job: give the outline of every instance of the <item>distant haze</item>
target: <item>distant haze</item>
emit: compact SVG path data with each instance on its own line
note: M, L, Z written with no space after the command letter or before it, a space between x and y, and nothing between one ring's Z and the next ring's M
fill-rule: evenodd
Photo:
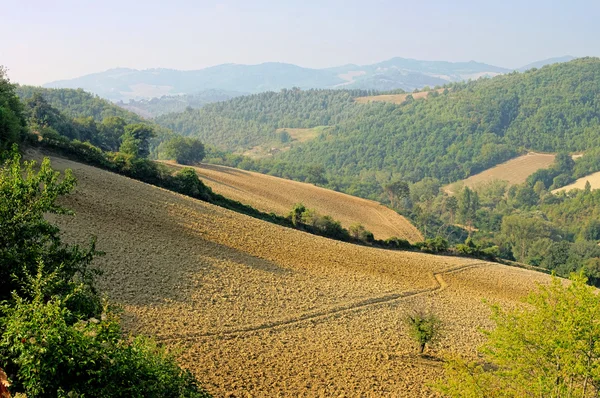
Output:
M6 65L13 81L25 84L39 84L76 77L117 67L142 69L155 68L194 70L225 63L256 64L269 61L290 63L311 68L331 67L350 63L365 65L398 56L425 60L476 61L512 69L543 59L565 55L582 56L600 56L600 29L597 18L600 13L600 1L549 2L540 0L495 2L434 0L424 2L375 0L368 2L355 0L333 1L234 1L152 0L145 1L113 0L90 2L71 0L8 0L2 4L2 21L0 28L0 65Z

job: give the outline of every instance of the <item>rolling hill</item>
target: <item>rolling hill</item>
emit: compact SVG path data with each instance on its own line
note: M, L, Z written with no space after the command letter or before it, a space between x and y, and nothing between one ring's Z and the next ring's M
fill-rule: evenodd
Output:
M512 70L472 61L466 62L424 61L397 57L385 61L369 65L350 65L321 69L312 69L290 64L271 62L255 65L224 64L199 70L186 71L167 69L155 69L139 70L124 68L117 68L76 78L48 83L44 87L57 88L82 88L112 101L126 101L130 99L146 99L168 95L194 94L207 90L222 90L253 93L296 87L304 89L315 88L340 88L380 90L384 91L398 89L410 91L427 86L443 85L447 83L507 73ZM566 59L558 58L542 62L561 62Z
M478 329L490 326L488 306L481 299L511 307L537 283L549 281L548 275L471 259L384 250L343 243L270 224L110 173L53 156L53 166L58 169L72 168L79 181L77 191L61 201L75 212L75 216L53 216L69 242L85 242L91 234L98 237L98 249L107 252L94 263L105 272L99 279L100 288L124 308L123 318L128 331L149 334L181 352L180 359L215 396L371 396L432 397L428 384L443 374L439 358L445 352L459 352L472 357L482 337ZM400 317L413 308L428 308L439 314L445 326L444 336L428 357L418 357Z
M295 203L303 203L307 208L314 209L321 214L328 215L341 222L343 227L347 228L351 225L358 222L374 234L375 238L383 240L394 236L414 243L423 240L423 236L407 219L390 209L376 202L355 197L308 184L253 172L222 166L203 164L194 168L201 179L217 193L229 198L252 206L259 210L266 212L273 212L283 216L287 215ZM179 168L184 166L170 165Z
M331 127L314 139L267 159L244 162L244 168L302 179L306 164L324 167L329 185L350 194L375 198L382 194L381 185L396 178L416 182L430 176L446 184L460 180L512 159L524 150L539 152L585 151L600 145L596 131L599 125L597 106L600 101L600 60L596 58L583 58L522 73L513 73L465 83L454 83L440 94L399 104L376 102L364 104L355 102L355 98L369 96L360 91L318 90L293 90L242 97L183 113L165 115L157 119L157 123L186 135L193 135L221 149L243 153L253 147L272 141L278 128L309 128L319 126ZM228 164L239 166L240 160Z

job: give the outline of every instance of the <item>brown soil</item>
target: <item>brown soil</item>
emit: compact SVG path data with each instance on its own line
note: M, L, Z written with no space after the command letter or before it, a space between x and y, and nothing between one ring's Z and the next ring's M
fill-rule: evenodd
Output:
M476 260L370 248L335 241L274 225L100 170L55 157L52 165L59 169L72 168L79 181L77 192L62 201L77 213L74 217L53 215L70 242L85 242L91 234L98 236L98 249L107 252L94 263L105 271L98 285L113 300L123 305L125 326L129 331L154 335L172 347L182 348L181 360L215 396L258 397L296 396L435 397L427 385L442 375L440 359L445 352L457 351L471 355L482 339L478 328L489 327L489 309L481 300L485 298L503 305L513 305L539 281L548 281L548 275ZM427 357L418 357L401 320L404 312L417 307L432 308L445 324L445 336Z
M360 223L378 239L384 239L394 236L408 240L412 243L423 240L421 233L404 217L392 210L376 202L318 187L311 184L298 182L253 172L222 166L203 164L194 168L201 179L216 192L230 198L252 206L264 212L271 212L281 215L287 215L296 203L302 203L308 208L313 208L323 215L329 215L341 222L343 226L347 228L354 223ZM182 167L170 163L175 167Z

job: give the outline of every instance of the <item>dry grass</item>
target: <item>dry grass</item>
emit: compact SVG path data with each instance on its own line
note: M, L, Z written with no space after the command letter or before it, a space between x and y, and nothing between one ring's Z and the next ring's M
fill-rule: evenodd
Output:
M431 307L445 323L445 337L430 354L439 358L445 351L459 351L470 355L481 341L478 328L489 326L489 309L482 302L483 297L504 305L513 305L539 281L548 281L547 275L475 260L376 249L339 242L280 227L94 168L54 157L53 165L59 169L72 168L79 181L77 192L64 200L64 204L75 211L75 217L54 216L69 242L85 242L90 235L98 236L98 249L108 253L94 262L105 271L99 282L101 289L124 307L124 322L129 331L156 335L169 345L182 347L181 363L192 371L215 396L257 397L298 396L435 397L426 385L442 375L440 361L418 357L401 321L402 313L415 306Z
M315 138L328 127L324 126L318 126L320 127L308 128L282 128L275 130L278 132L287 131L290 135L294 141L301 142L301 143L309 141Z
M578 189L582 190L585 189L585 184L589 181L592 190L600 188L600 171L580 178L573 183L561 188L556 189L551 192L556 193L560 191L565 191L567 192L574 189Z
M406 239L413 243L424 239L421 234L407 219L390 209L376 202L352 196L315 186L311 184L298 182L253 172L222 166L204 164L195 168L200 178L216 192L230 198L252 206L264 212L273 212L280 215L287 215L295 203L301 202L308 208L313 208L323 215L329 215L341 222L344 227L349 227L352 223L360 222L379 239L385 239L394 236ZM171 164L175 167L182 167Z
M413 99L419 99L426 98L431 91L421 91L423 92L411 93L384 95L371 96L359 97L355 98L355 102L359 103L364 104L372 102L387 102L395 104L401 104L405 102L408 95L412 95ZM437 90L431 90L436 91L441 94L445 89L439 89Z
M452 194L459 190L460 187L467 186L470 188L474 188L494 180L500 180L507 181L510 185L514 185L524 183L529 175L540 169L550 167L554 161L556 155L531 152L525 155L515 158L460 181L443 187L444 192Z

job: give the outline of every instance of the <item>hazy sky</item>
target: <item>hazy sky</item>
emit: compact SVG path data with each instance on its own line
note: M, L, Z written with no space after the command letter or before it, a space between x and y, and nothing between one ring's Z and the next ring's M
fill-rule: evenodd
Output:
M196 69L223 63L241 63L252 64L270 61L286 62L314 68L342 65L347 63L368 64L398 56L417 59L459 61L475 60L505 67L517 67L540 59L565 55L600 55L600 0L464 0L403 0L288 1L284 0L257 1L151 0L139 1L117 0L0 0L0 64L9 68L9 75L14 82L36 84L102 71L113 67Z

